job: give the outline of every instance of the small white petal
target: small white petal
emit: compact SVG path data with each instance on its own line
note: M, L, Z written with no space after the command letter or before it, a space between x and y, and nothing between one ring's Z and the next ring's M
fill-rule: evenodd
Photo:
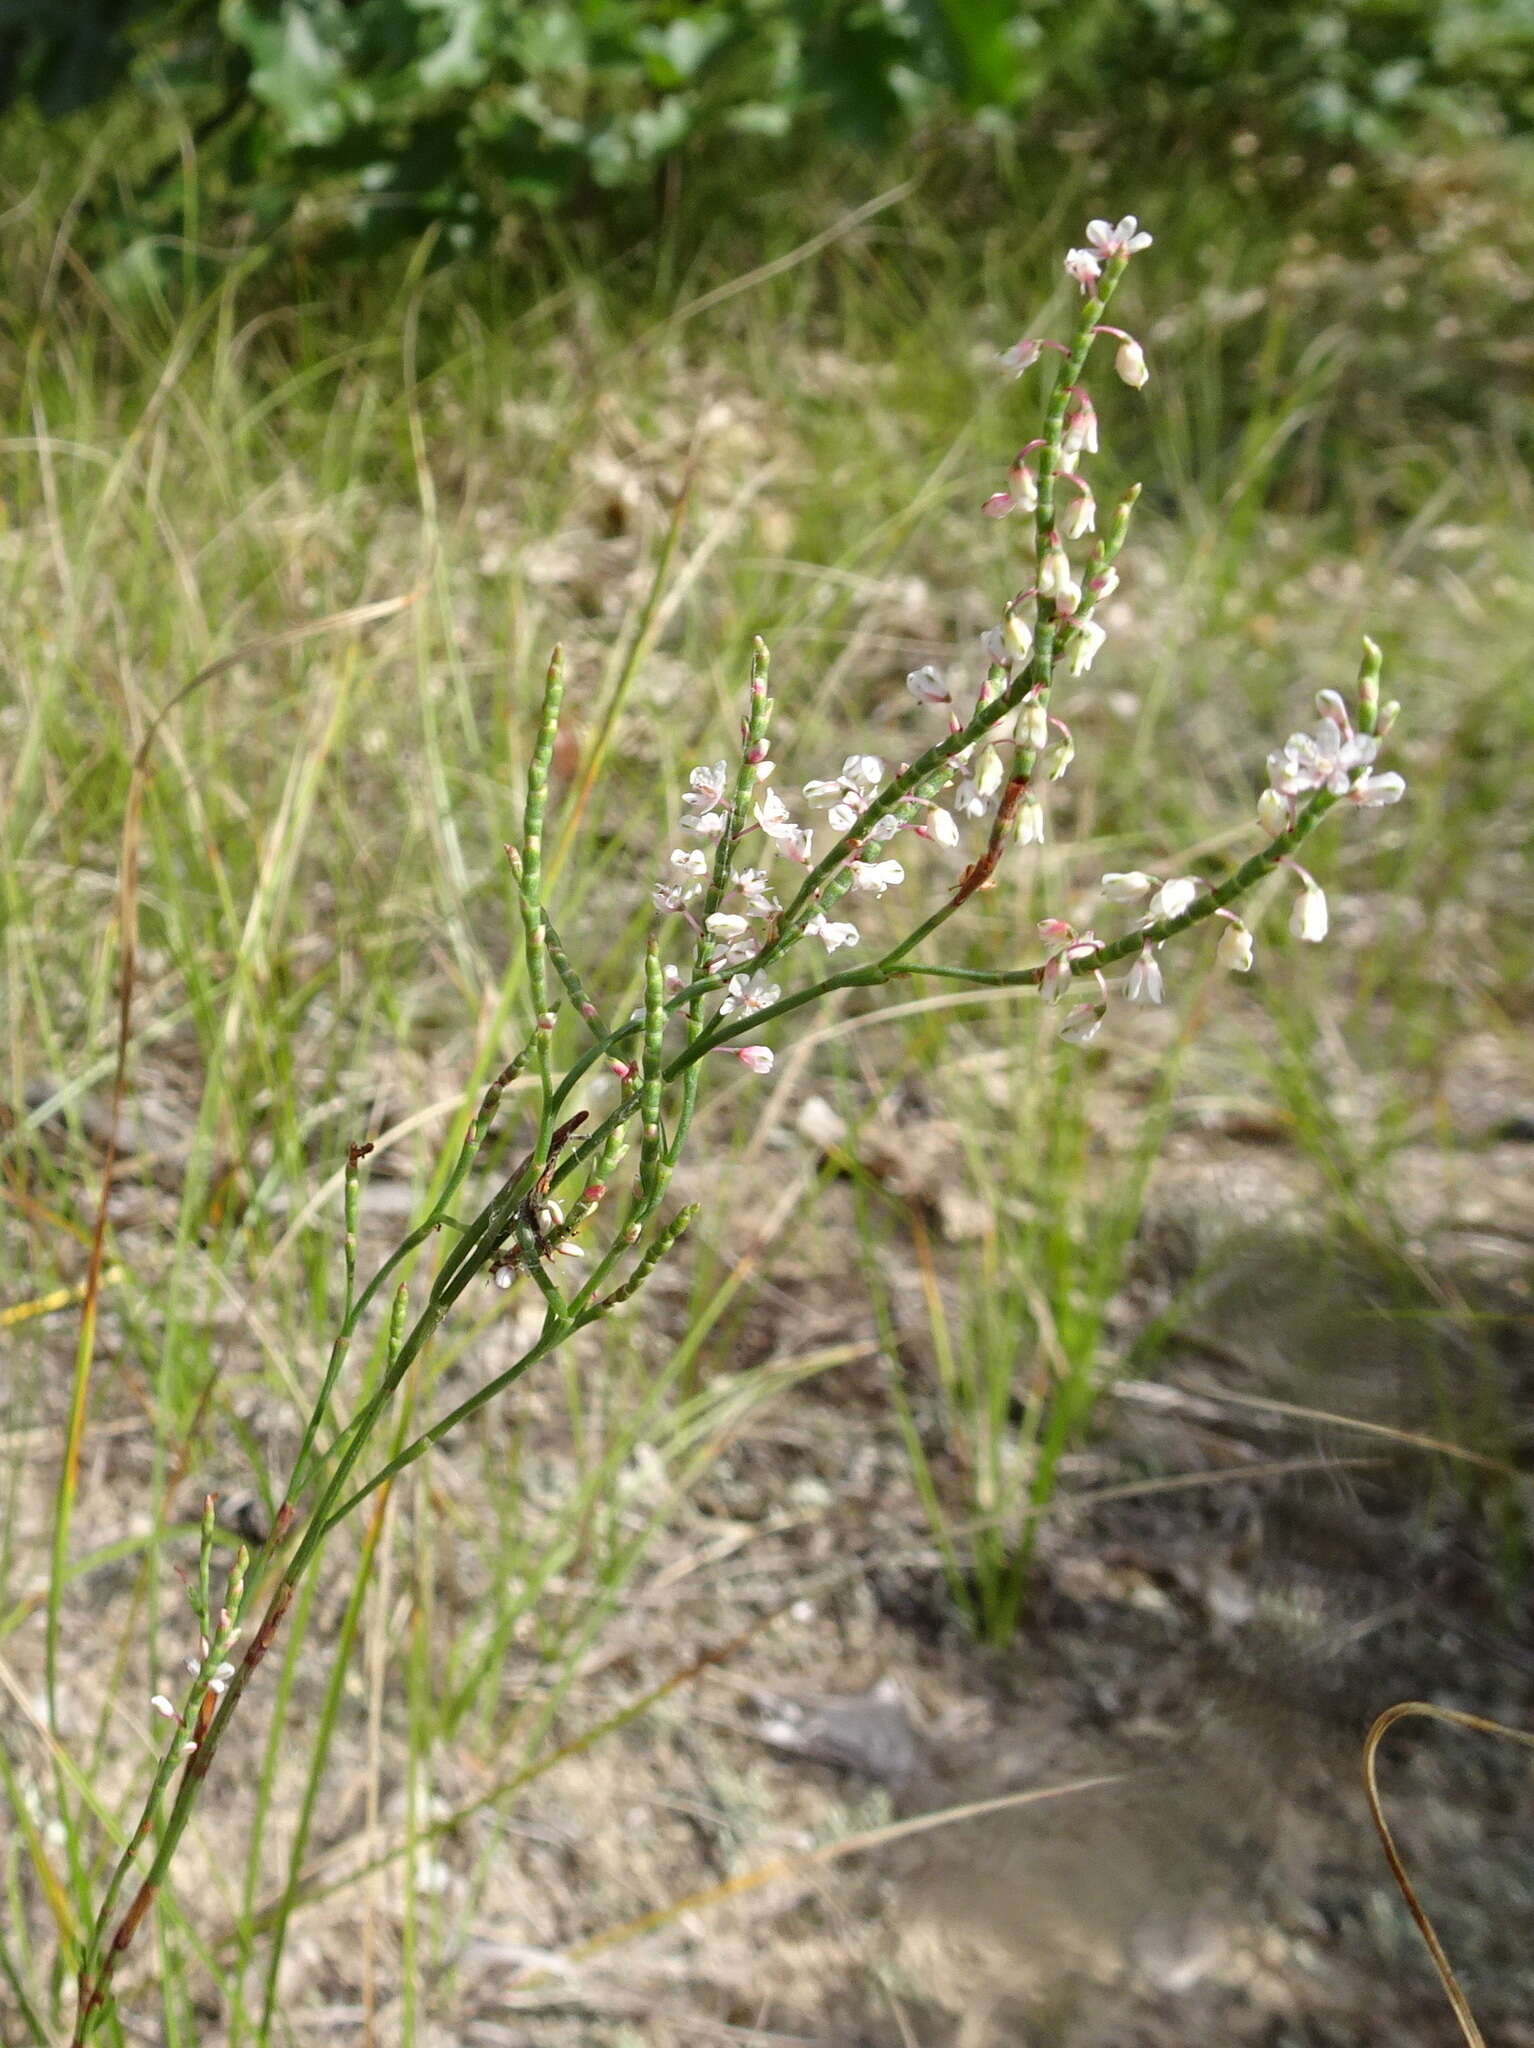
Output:
M906 687L918 702L929 704L943 704L951 701L951 695L944 685L939 671L931 665L926 665L909 673L906 678Z
M1229 971L1244 973L1252 969L1254 957L1253 937L1248 928L1240 922L1225 922L1217 948L1217 963Z
M1068 1013L1059 1034L1064 1042L1078 1046L1090 1043L1098 1034L1106 1013L1105 1005L1084 1004L1078 1006Z
M1199 883L1193 878L1175 878L1163 884L1151 901L1149 908L1151 916L1156 920L1180 917L1191 905L1199 892Z
M1139 900L1157 885L1154 877L1139 871L1108 872L1101 877L1099 889L1104 898L1112 902L1126 903Z
M1306 942L1319 943L1326 938L1329 926L1328 907L1324 891L1316 885L1308 884L1303 887L1291 914L1290 929L1294 936Z
M1349 793L1351 801L1364 807L1379 807L1395 803L1403 797L1406 791L1405 779L1393 770L1377 775L1367 770L1352 787Z

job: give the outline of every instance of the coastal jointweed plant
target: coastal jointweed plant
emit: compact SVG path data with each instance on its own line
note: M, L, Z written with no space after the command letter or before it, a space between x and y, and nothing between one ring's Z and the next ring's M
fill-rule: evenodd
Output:
M1060 1036L1077 1045L1095 1037L1112 1003L1161 1002L1169 942L1209 926L1219 963L1238 974L1252 968L1255 935L1236 907L1279 868L1296 879L1292 929L1307 942L1326 936L1326 898L1296 854L1332 809L1393 803L1405 785L1374 763L1398 707L1380 703L1380 653L1368 641L1352 705L1330 688L1317 697L1317 723L1269 753L1253 853L1222 880L1124 870L1101 877L1100 900L1125 926L1111 935L1044 918L1039 959L971 969L921 958L922 947L981 890L993 886L1008 850L1047 838L1050 787L1071 769L1076 749L1059 701L1101 655L1138 486L1100 510L1088 462L1099 453L1100 423L1086 373L1102 343L1122 384L1141 392L1152 375L1139 341L1104 318L1131 262L1152 241L1133 218L1093 221L1064 264L1082 299L1069 339L1022 338L1000 360L1018 378L1060 357L1036 435L1022 446L982 513L1018 534L1021 575L983 639L984 676L972 687L927 665L907 677L910 695L945 728L909 763L858 751L786 798L773 754L767 647L756 641L738 752L694 768L682 800L682 837L653 886L656 922L642 961L642 1005L629 1017L604 1016L563 944L545 894L544 833L565 676L558 651L549 668L528 768L521 843L508 849L519 898L531 1033L490 1085L427 1214L361 1284L356 1251L364 1144L352 1147L345 1175L344 1289L340 1322L269 1538L254 1558L239 1550L220 1599L211 1587L214 1522L209 1502L192 1600L198 1635L181 1698L156 1694L152 1711L170 1725L140 1817L112 1875L79 1962L76 2048L107 2013L116 1968L166 1877L224 1740L302 1582L338 1526L363 1502L553 1352L634 1297L686 1232L696 1210L665 1211L705 1079L723 1060L770 1073L776 1032L829 993L925 976L981 987L1033 988L1063 1009ZM471 1284L537 1290L542 1324L521 1356L392 1453L376 1449L410 1368ZM524 1154L467 1222L455 1215L508 1090L515 1080L532 1089L537 1113ZM353 1336L391 1290L383 1370L338 1429L331 1422ZM882 950L864 947L860 906L892 892L917 898L902 937ZM447 1248L414 1315L402 1269L439 1232ZM554 1039L564 1010L584 1041L560 1069Z

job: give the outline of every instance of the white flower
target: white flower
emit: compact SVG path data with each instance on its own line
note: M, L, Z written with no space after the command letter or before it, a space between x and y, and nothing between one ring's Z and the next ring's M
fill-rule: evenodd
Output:
M652 902L657 910L666 913L680 912L687 903L701 893L703 885L695 883L685 887L660 881L652 888Z
M729 1048L737 1059L755 1075L764 1076L773 1071L774 1055L771 1049L761 1044Z
M1016 726L1017 743L1035 753L1041 752L1048 744L1049 732L1049 718L1046 703L1040 698L1026 699L1019 711Z
M980 791L972 777L964 776L956 786L951 801L960 815L972 819L985 817L988 807L988 798Z
M673 849L669 856L670 865L681 870L690 875L701 878L708 875L710 868L708 857L699 849L679 849Z
M1131 388L1140 389L1148 382L1150 373L1140 342L1126 337L1121 343L1115 355L1115 368L1122 381Z
M951 701L951 695L945 686L938 670L929 664L908 673L906 680L906 687L918 702L926 704L944 704Z
M1158 1005L1164 1000L1164 978L1151 946L1146 945L1133 964L1126 979L1124 990L1126 1000L1133 1003L1143 1002Z
M1319 943L1327 936L1329 921L1327 901L1323 890L1313 882L1306 881L1291 913L1290 929L1294 936L1306 942Z
M1277 838L1289 830L1292 820L1290 805L1276 789L1270 788L1262 792L1257 805L1257 816L1260 827L1271 838Z
M1120 576L1116 567L1110 565L1095 576L1091 578L1088 586L1096 602L1100 603L1105 601L1115 593L1120 583Z
M1074 761L1076 752L1073 736L1061 725L1063 736L1050 755L1047 766L1049 780L1053 782L1062 779Z
M151 1697L150 1706L160 1716L170 1721L179 1723L181 1716L169 1699L165 1695L157 1693Z
M1102 219L1094 219L1087 224L1086 240L1097 257L1105 261L1117 255L1131 255L1151 246L1153 238L1148 232L1139 230L1137 216L1126 215L1113 225Z
M1068 641L1069 671L1072 676L1078 676L1089 670L1107 638L1106 630L1093 619L1082 622L1073 629Z
M932 805L929 809L925 824L925 832L934 842L947 848L957 847L960 837L959 828L951 814L940 806Z
M775 791L767 790L762 802L755 806L755 816L758 824L779 853L804 865L809 865L812 837L811 831L795 824L782 800Z
M1079 248L1069 250L1063 264L1068 274L1086 293L1101 278L1101 263L1091 249Z
M1139 871L1115 872L1103 874L1099 886L1101 895L1108 901L1122 903L1137 901L1156 886L1155 877Z
M846 758L840 775L833 779L817 779L804 785L805 799L812 803L829 803L828 822L838 834L849 832L867 807L884 774L884 765L878 756L854 755Z
M693 817L682 820L683 828L692 830L704 836L716 838L722 835L726 827L727 817L723 811L706 811Z
M1023 338L999 355L998 363L1018 377L1039 360L1043 350L1043 341L1033 338Z
M729 1015L738 1011L742 1014L751 1014L769 1006L779 999L781 992L780 986L770 981L763 972L759 971L748 977L739 974L732 976L728 984L726 995L720 1006L719 1015Z
M857 927L849 922L839 922L828 920L823 913L816 912L806 923L804 929L806 935L820 938L828 953L859 943L860 934Z
M1245 973L1252 968L1254 956L1253 938L1251 932L1239 919L1225 922L1217 947L1216 956L1218 964L1230 971Z
M1065 536L1070 539L1079 539L1096 530L1096 508L1095 499L1090 489L1083 484L1073 503L1066 511L1063 524Z
M1321 719L1312 734L1293 733L1282 748L1268 755L1270 785L1283 796L1297 796L1319 789L1341 797L1349 792L1352 769L1369 766L1378 752L1378 740L1370 736L1353 734L1329 716Z
M1099 1003L1079 1005L1068 1013L1058 1035L1064 1042L1078 1046L1090 1043L1098 1034L1106 1013L1106 1006Z
M781 908L770 888L765 870L747 868L736 871L732 877L733 885L742 895L750 914L765 915Z
M891 858L880 861L854 863L851 870L854 886L861 891L882 895L888 888L899 885L905 878L904 868L898 860Z
M1062 449L1073 455L1081 453L1095 454L1099 452L1098 424L1094 406L1084 391L1077 395L1076 404L1066 418L1062 440Z
M540 1233L546 1236L564 1223L564 1211L562 1205L551 1197L545 1197L536 1204L534 1214L537 1227Z
M987 799L1001 786L1005 772L1000 754L994 745L987 744L982 749L971 771L971 777L979 794Z
M1045 813L1037 798L1030 795L1022 801L1017 814L1017 840L1020 845L1043 844L1046 836Z
M1349 800L1364 807L1379 807L1395 803L1404 796L1406 789L1404 778L1394 771L1377 774L1367 770L1352 787L1349 793Z
M1183 877L1169 880L1158 889L1149 906L1149 911L1153 920L1178 918L1191 906L1199 891L1199 883L1196 879Z
M738 939L747 933L749 927L746 917L734 913L714 912L705 921L705 928L712 939L722 942L727 942Z
M727 763L721 760L710 764L700 765L692 770L689 777L689 790L683 794L683 806L697 813L705 813L718 807L725 801L727 786Z
M222 1696L234 1674L235 1667L232 1663L222 1662L217 1666L208 1683L208 1690L216 1696Z
M1009 605L1004 615L1001 628L1001 634L1009 659L1018 662L1025 662L1032 652L1034 639L1032 626L1013 605Z
M1013 511L1031 512L1036 508L1038 500L1038 486L1037 477L1020 455L1015 460L1008 474L1008 488L992 495L981 508L986 517L997 518L1005 517Z
M1074 613L1080 602L1080 588L1073 576L1069 559L1062 547L1057 542L1047 548L1039 565L1038 588L1041 595L1054 600L1059 610L1066 614Z

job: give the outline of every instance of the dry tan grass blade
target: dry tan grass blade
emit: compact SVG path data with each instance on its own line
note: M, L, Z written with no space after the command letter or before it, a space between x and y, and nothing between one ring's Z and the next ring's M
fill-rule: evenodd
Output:
M1495 1736L1534 1750L1534 1735L1481 1716L1420 1701L1406 1701L1386 1709L1377 1717L1364 1740L1363 1763L1366 1795L1391 1873L1422 1936L1469 2048L1486 2048L1485 2039L1430 1920L1418 1898L1384 1816L1377 1783L1377 1752L1384 1735L1399 1721L1413 1717L1427 1718L1450 1726Z

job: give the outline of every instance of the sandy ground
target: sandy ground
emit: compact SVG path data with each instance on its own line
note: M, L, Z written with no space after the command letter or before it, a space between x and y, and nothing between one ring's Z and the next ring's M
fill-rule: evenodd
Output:
M415 1810L427 1820L485 1802L417 1851L416 2038L437 2048L732 2041L986 2048L1018 2043L1439 2043L1453 2025L1378 1849L1360 1785L1360 1739L1375 1713L1399 1699L1422 1698L1534 1728L1534 1650L1515 1481L1423 1455L1391 1431L1484 1442L1527 1469L1534 1158L1512 1088L1486 1079L1495 1047L1470 1048L1449 1139L1401 1155L1408 1263L1315 1241L1320 1189L1259 1119L1191 1114L1171 1136L1110 1332L1118 1356L1175 1296L1181 1333L1102 1406L1100 1430L1067 1464L1072 1507L1044 1525L1031 1596L1012 1644L985 1650L960 1627L891 1415L887 1376L902 1373L940 1482L959 1485L930 1391L930 1327L899 1231L888 1250L900 1356L884 1355L866 1303L846 1282L851 1193L842 1186L746 1296L730 1354L735 1369L840 1344L847 1359L738 1421L586 1651L537 1748L547 1752L668 1679L680 1680L641 1717L508 1798L487 1798L524 1752L471 1718L440 1744ZM1534 1779L1525 1750L1414 1721L1390 1736L1382 1777L1393 1826L1490 2038L1534 2043ZM396 1869L300 1909L284 1960L281 2040L396 2041L403 2025L402 1881ZM363 1673L348 1695L309 1859L329 1879L399 1838L406 1807L401 1678L387 1666L372 1714ZM108 1384L87 1462L77 1545L121 1534L149 1469L150 1433L124 1381ZM180 1892L205 1935L224 1927L219 1866L248 1823L259 1726L226 1753L220 1799L186 1846ZM39 1568L62 1374L17 1434L12 1594ZM81 1662L65 1734L82 1746L106 1712L100 1783L110 1794L140 1778L143 1749L112 1672ZM529 1383L518 1409L520 1481L536 1504L569 1483L570 1436L557 1384ZM431 1466L439 1523L485 1514L486 1453L506 1441L503 1417ZM434 1574L434 1640L471 1639L487 1593L475 1548L442 1546ZM925 1152L923 1229L941 1243L940 1139L909 1109L902 1143L867 1139L875 1171ZM533 1629L519 1626L502 1648L498 1701L534 1708L551 1684ZM92 1640L131 1628L132 1570L92 1577ZM159 2043L146 1950L123 1975L130 2040ZM29 1623L5 1649L16 1700L36 1697L42 1630ZM297 1749L325 1681L323 1657L302 1662L289 1715ZM726 1238L781 1179L782 1160L746 1168ZM45 1785L36 1733L17 1711L6 1738L15 1765ZM663 1350L681 1282L652 1296L645 1343ZM337 1629L345 1580L327 1575L315 1610L317 1638ZM272 1881L298 1778L280 1776ZM625 1469L626 1511L647 1507L645 1467ZM813 1113L793 1141L801 1167L818 1163ZM996 1800L1002 1809L915 1828L921 1818ZM1347 1415L1374 1429L1333 1428L1294 1408ZM556 1602L579 1588L578 1558L549 1589ZM223 2016L210 2001L202 2041L224 2040ZM278 1427L240 1397L246 1427Z

